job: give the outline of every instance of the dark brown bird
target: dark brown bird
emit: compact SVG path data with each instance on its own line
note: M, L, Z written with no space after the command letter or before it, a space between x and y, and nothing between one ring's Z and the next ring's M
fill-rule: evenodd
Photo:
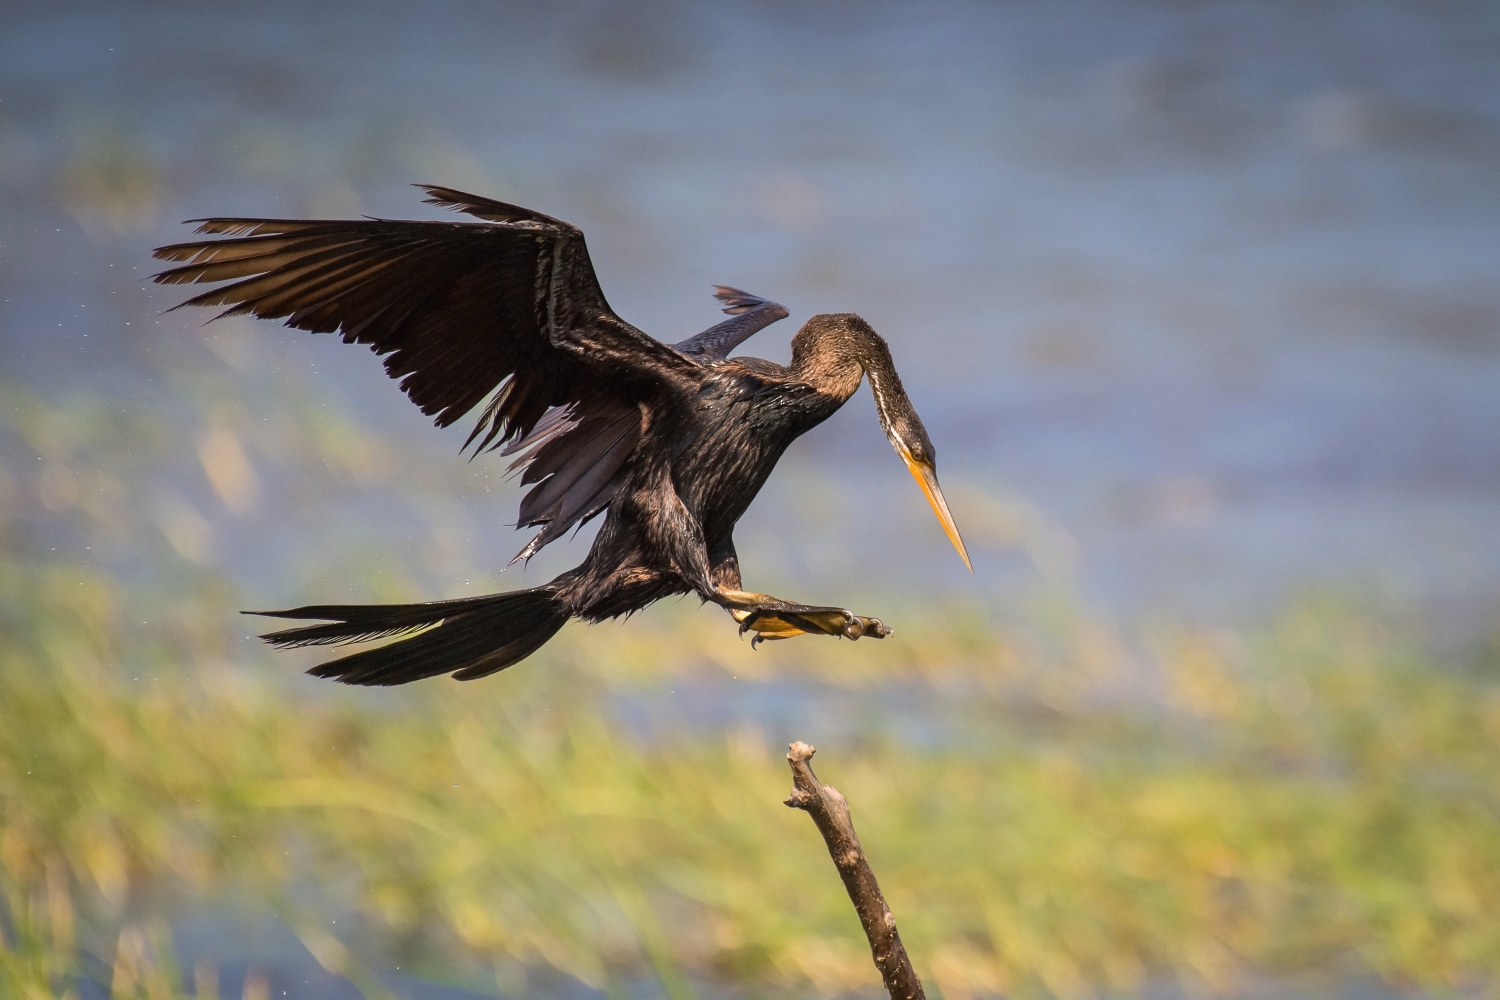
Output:
M608 511L585 562L545 585L522 591L420 604L310 606L258 615L326 621L262 636L281 648L406 637L322 664L310 673L352 684L393 685L446 673L468 680L499 671L536 651L573 616L596 622L632 612L664 597L691 592L726 609L757 641L806 634L882 638L892 631L879 620L833 607L809 606L742 589L732 530L791 442L836 412L868 375L882 428L926 495L966 565L970 562L936 479L934 448L898 377L886 342L855 314L814 315L793 339L791 366L727 354L755 332L789 314L783 306L731 288L716 289L730 319L674 346L661 344L616 316L601 293L580 229L532 210L425 184L428 203L465 212L484 222L314 221L221 218L201 220L197 233L227 237L161 247L154 256L180 264L154 277L167 284L231 281L181 304L228 306L222 314L284 319L289 326L371 346L411 399L443 428L484 404L466 448L504 450L532 487L521 502L519 524L541 527L516 558L526 559L570 528Z

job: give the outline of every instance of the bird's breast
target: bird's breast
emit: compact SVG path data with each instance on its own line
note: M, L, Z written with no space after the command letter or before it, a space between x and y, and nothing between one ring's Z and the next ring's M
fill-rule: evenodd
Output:
M778 386L759 379L713 379L697 397L697 409L674 448L673 479L680 498L697 515L710 540L732 529L764 484L791 442L835 411L842 401L821 397L807 388Z

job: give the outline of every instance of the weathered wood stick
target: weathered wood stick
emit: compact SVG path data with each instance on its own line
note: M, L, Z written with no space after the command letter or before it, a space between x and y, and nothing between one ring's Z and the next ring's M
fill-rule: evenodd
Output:
M866 933L874 960L892 1000L925 1000L924 991L900 939L894 917L885 901L853 827L847 801L837 789L819 782L808 763L817 748L799 741L790 744L787 757L793 774L794 787L784 804L808 812L822 835Z

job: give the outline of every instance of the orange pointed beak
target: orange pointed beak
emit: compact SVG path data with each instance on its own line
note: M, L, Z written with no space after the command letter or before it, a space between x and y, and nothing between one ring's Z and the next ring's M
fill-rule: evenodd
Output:
M916 460L904 445L898 443L896 450L923 491L937 516L958 553L971 573L973 569L965 547L939 485L934 466L929 463Z

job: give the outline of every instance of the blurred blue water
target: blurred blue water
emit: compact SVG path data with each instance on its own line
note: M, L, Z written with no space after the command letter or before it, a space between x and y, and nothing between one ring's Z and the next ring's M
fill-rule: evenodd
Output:
M253 423L281 405L266 388L289 376L387 436L418 479L458 450L461 431L433 432L363 353L326 339L233 320L200 332L201 316L161 313L179 293L143 284L149 247L184 236L174 220L210 214L430 216L407 182L443 182L530 204L583 226L609 299L623 316L669 341L714 322L709 283L737 284L787 303L794 320L760 334L745 350L784 361L794 324L816 311L857 310L885 334L940 451L940 469L977 554L970 581L881 438L863 395L795 448L740 529L749 580L815 601L843 601L839 588L1006 589L1057 575L1110 613L1246 620L1311 583L1330 583L1429 608L1438 627L1466 631L1487 619L1500 593L1500 296L1493 277L1500 254L1500 21L1492 4L1006 3L751 5L268 3L247 7L176 4L10 4L0 47L0 328L6 376L52 398L86 390L122 410L165 414L182 436L175 491L215 533L212 556L257 604L342 597L313 592L307 554L356 576L355 548L384 547L419 565L430 597L468 592L524 541L507 530L519 492L482 460L414 500L388 483L364 488L353 508L294 493L299 472L249 447L263 489L238 512L210 491L191 448L216 400ZM578 560L584 540L535 562L528 583ZM11 476L28 489L36 456L10 443Z

